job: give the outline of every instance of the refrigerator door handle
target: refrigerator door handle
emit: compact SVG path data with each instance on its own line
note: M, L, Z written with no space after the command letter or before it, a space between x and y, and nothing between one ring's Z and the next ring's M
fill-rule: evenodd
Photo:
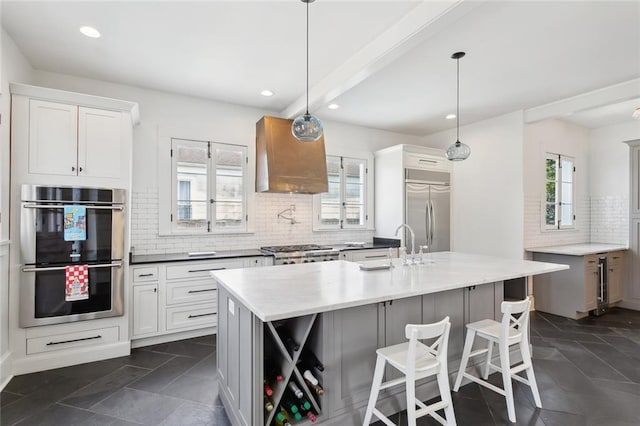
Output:
M435 210L433 202L433 200L430 200L430 206L431 218L430 223L431 227L430 232L430 245L433 245L434 234L435 230L435 221L436 219L435 214Z
M429 201L428 199L425 203L425 225L426 241L429 248L431 244L430 240L431 218L431 214Z

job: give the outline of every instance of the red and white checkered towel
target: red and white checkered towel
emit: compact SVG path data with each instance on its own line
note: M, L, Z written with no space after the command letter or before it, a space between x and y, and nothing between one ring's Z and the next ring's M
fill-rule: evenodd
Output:
M65 266L65 273L66 282L65 291L65 300L68 301L85 300L89 298L88 286L89 284L89 276L88 265L73 265L71 266Z

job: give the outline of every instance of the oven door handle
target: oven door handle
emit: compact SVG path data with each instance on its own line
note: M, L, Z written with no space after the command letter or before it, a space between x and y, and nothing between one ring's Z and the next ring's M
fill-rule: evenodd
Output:
M31 267L26 267L22 268L22 272L37 272L52 271L65 270L66 266L58 266L56 267L44 267L40 268L36 267L35 268ZM114 263L107 264L87 265L89 269L98 268L118 268L122 267L122 262L112 262ZM76 265L81 265L79 264L73 264Z
M57 205L42 204L27 203L23 204L23 208L42 209L63 209L64 205L55 204ZM106 210L114 210L121 211L125 208L121 205L87 205L85 206L87 209Z

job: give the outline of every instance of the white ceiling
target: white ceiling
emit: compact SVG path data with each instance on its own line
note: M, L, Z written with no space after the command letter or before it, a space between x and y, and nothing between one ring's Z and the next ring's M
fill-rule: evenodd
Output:
M615 124L625 121L632 120L632 115L636 108L640 108L640 97L626 101L572 113L566 115L562 119L587 128L597 128Z
M640 77L640 1L575 2L473 1L371 1L319 0L310 5L310 57L311 111L321 118L422 136L455 125L443 116L455 110L455 62L449 55L460 49L468 53L461 61L461 122L465 124L515 110L529 108ZM2 24L34 68L235 103L294 115L298 113L304 99L304 57L305 5L297 0L270 1L148 2L39 2L2 1ZM87 39L77 31L81 25L94 25L104 35L99 39ZM629 119L634 107L626 114L601 112L608 115L607 121ZM276 94L269 99L258 95L262 89L272 89ZM598 115L593 110L584 122L595 123ZM325 108L331 100L341 105L336 111ZM578 120L585 112L572 116Z

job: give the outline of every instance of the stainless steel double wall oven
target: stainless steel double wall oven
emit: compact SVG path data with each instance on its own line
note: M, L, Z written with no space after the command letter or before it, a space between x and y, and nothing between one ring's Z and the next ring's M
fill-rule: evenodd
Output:
M77 187L61 187L30 185L23 185L21 193L21 246L22 268L20 284L20 326L27 327L123 315L124 299L124 271L123 267L125 214L125 191L121 189L108 189ZM68 300L65 293L67 266L86 265L88 273L88 286L83 300ZM82 206L86 211L82 226L86 228L86 238L66 242L64 232L65 206Z

